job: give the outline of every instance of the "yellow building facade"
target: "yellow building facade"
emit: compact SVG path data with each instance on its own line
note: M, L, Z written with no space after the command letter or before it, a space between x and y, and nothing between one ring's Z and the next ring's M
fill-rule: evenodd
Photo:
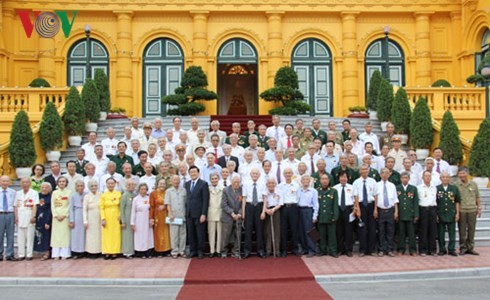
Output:
M173 92L186 68L193 65L201 66L207 75L210 89L218 93L219 100L206 102L206 114L228 114L232 105L240 105L246 114L266 114L274 104L260 100L257 94L273 86L275 72L282 66L291 66L297 71L302 92L317 114L346 116L349 106L364 105L369 77L374 70L380 70L393 84L410 87L427 87L438 79L445 79L455 86L464 86L466 77L475 73L475 65L488 50L490 19L490 0L476 0L265 0L146 0L30 1L7 0L0 3L0 86L25 87L36 77L43 77L53 86L81 85L88 72L93 74L95 69L102 68L110 78L112 106L125 108L128 115L147 116L165 114L165 109L160 102L161 97ZM90 25L90 39L86 37L85 26ZM29 27L33 32L28 38Z

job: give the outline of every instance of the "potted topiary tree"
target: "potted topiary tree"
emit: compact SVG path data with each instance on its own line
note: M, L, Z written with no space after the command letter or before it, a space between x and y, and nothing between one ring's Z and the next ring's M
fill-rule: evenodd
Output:
M370 79L368 95L366 103L367 108L369 111L369 115L370 119L377 119L377 100L379 92L380 83L383 78L380 71L379 70L375 70L372 75Z
M486 119L481 123L478 131L474 139L471 147L468 167L471 175L472 175L475 182L481 188L486 188L488 185L490 174L490 120Z
M175 94L162 97L162 103L165 105L171 105L176 107L168 110L167 115L195 115L206 110L203 104L195 102L201 100L213 100L218 98L217 93L207 90L206 88L208 84L207 77L200 66L191 66L185 71L181 81L180 87L175 89Z
M433 141L433 135L432 120L431 113L425 98L420 97L417 102L412 113L410 124L410 138L411 144L416 150L416 154L419 159L424 159L428 157L429 151Z
M468 83L477 84L484 84L485 79L483 75L481 73L482 70L485 65L490 64L490 55L487 53L483 58L479 64L478 66L475 74L470 76L466 79Z
M377 115L378 119L381 123L381 127L383 131L386 131L386 127L388 122L391 118L392 105L394 100L393 91L393 86L385 79L381 79L376 105L377 109Z
M35 88L39 88L50 87L50 84L43 78L37 78L33 80L32 80L30 84L29 83L29 87Z
M17 178L27 177L31 175L31 166L35 163L37 155L35 149L33 133L30 124L28 115L23 109L16 114L10 133L10 141L8 148L10 163L16 170Z
M64 113L63 118L64 127L67 132L68 136L68 141L70 146L80 146L85 129L86 116L84 104L81 99L77 88L72 86L66 99L65 109Z
M403 144L407 144L408 140L408 135L410 130L410 126L411 110L407 94L404 88L399 88L396 93L392 108L391 117L393 125L394 124L396 136L400 138Z
M281 103L283 106L269 110L269 114L274 115L291 115L304 114L312 111L312 107L307 103L303 101L304 96L299 89L298 77L296 72L290 67L285 66L280 68L276 73L274 83L274 87L261 92L260 97L266 101Z
M440 80L436 80L432 85L432 87L451 87L451 85L447 80L443 79L438 79Z
M61 154L57 149L61 147L63 143L63 124L60 116L54 103L50 102L49 101L43 113L42 119L39 130L40 138L41 148L46 151L46 157L48 161L59 161Z
M100 117L100 98L97 89L96 85L92 79L87 78L83 87L81 94L81 97L83 104L84 102L86 118L88 122L86 125L86 132L93 132L97 131L97 122Z
M463 158L463 152L462 147L459 136L460 132L457 124L454 119L452 114L450 111L446 111L443 116L440 133L440 141L439 146L443 151L443 159L447 161L450 165L453 174L457 174L458 170L458 166L461 162Z
M100 116L99 120L106 120L108 112L110 111L111 105L110 98L109 81L107 76L105 72L101 69L96 69L94 79L99 95L100 112Z

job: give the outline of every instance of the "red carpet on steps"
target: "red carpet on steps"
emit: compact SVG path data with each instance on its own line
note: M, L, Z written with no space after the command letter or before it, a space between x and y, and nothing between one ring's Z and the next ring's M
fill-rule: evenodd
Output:
M244 260L238 260L233 258L221 259L216 258L199 260L192 259L187 272L183 286L178 296L180 300L191 299L309 299L332 299L316 282L314 277L301 258L291 256L286 258L269 258L264 260L255 257Z

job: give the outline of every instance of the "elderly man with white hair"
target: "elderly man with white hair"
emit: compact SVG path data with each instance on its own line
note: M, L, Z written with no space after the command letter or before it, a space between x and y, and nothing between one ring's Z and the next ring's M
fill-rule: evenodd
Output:
M165 131L162 127L162 120L160 117L156 117L153 122L154 127L153 128L151 134L152 137L158 140L160 138L165 137Z
M220 124L218 120L214 120L210 123L211 129L207 135L207 141L211 141L211 137L215 134L216 134L220 137L219 144L221 147L224 143L226 138L226 132L221 130L220 129Z
M22 178L20 183L22 189L16 193L15 199L16 219L18 229L17 233L18 255L18 260L32 260L33 254L34 238L36 219L36 212L39 201L38 193L31 188L31 181L29 177Z
M197 135L200 128L199 127L199 121L197 118L193 117L190 122L191 126L191 128L187 131L188 139L189 144L193 145L198 143L198 139Z
M139 121L138 117L134 116L131 120L131 130L132 134L131 135L131 139L140 139L144 134L143 129L139 128Z
M117 152L117 146L119 141L115 138L115 131L113 127L109 127L106 131L106 133L107 137L101 141L101 145L103 146L104 155L109 157L116 154Z

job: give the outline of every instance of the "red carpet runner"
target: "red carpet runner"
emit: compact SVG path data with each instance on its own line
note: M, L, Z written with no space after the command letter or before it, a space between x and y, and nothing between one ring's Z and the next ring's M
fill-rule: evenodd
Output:
M269 258L264 260L259 258L251 258L244 260L239 260L232 258L222 259L218 258L198 260L192 259L185 278L184 284L177 298L182 300L193 299L306 299L332 299L316 282L314 277L302 260L297 257L290 256L286 258Z

